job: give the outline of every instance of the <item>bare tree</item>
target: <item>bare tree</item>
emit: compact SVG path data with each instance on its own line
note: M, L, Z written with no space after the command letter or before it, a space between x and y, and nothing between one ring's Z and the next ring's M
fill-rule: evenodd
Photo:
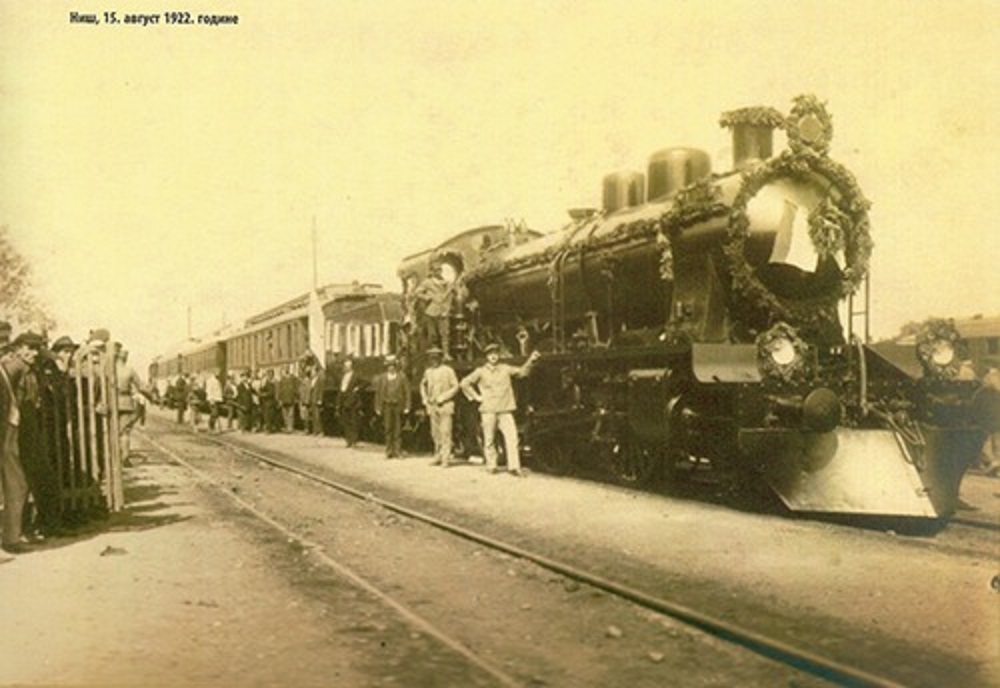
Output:
M43 330L49 330L55 328L55 322L38 301L33 293L31 268L28 262L18 251L11 240L9 227L0 225L0 320L15 321L21 325Z

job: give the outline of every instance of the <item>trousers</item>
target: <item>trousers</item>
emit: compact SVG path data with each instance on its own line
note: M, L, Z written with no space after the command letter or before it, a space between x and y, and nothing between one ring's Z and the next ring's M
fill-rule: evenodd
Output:
M386 445L386 455L390 458L399 457L401 453L401 437L402 427L401 423L402 405L398 403L387 402L382 405L381 409L384 425L384 429Z
M432 404L428 408L428 413L432 438L435 449L435 459L446 464L452 460L453 409L443 409L439 406Z
M496 468L498 455L496 444L496 432L498 428L502 434L505 443L507 462L507 470L511 471L520 470L519 448L517 427L512 412L491 413L485 412L481 414L486 468L491 469Z
M29 490L27 481L20 458L18 426L8 424L4 437L0 467L2 474L4 505L2 521L2 536L3 544L17 544L22 536L23 520L23 513Z

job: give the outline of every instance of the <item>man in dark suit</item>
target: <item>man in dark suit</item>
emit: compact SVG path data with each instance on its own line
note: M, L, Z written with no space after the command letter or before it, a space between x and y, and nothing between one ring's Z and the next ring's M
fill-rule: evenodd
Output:
M395 356L386 356L386 371L378 376L375 381L375 413L383 419L386 445L386 459L399 458L401 454L402 415L410 413L411 392L409 383L405 375L399 370Z
M0 360L0 473L2 477L4 500L2 524L2 548L10 553L23 553L27 547L22 543L23 513L29 491L29 487L20 455L21 404L24 397L23 382L45 342L40 335L28 332L19 335L11 344L11 353Z
M268 433L273 433L279 430L281 421L279 408L277 402L277 387L275 382L273 369L268 369L264 374L259 391L260 406L262 418L262 429Z
M343 371L338 389L336 404L337 417L342 429L348 447L352 447L357 444L359 432L358 425L358 418L361 406L361 392L363 384L359 376L353 370L353 362L350 358L343 361Z
M254 423L253 404L254 406L253 398L254 392L251 383L250 377L247 371L240 372L239 381L236 386L235 401L238 412L239 423L239 427L242 432L249 432L253 430Z
M323 430L321 421L323 398L325 387L325 377L321 368L317 365L312 370L308 380L304 381L306 403L304 407L304 415L307 419L307 431L314 435L323 435Z
M276 398L285 432L292 433L295 429L295 413L299 391L299 381L293 367L289 365L289 369L280 371L280 376L276 384Z

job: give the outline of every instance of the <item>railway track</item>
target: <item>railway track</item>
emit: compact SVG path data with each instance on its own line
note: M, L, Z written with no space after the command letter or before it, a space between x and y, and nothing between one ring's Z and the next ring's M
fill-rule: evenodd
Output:
M636 605L643 609L665 615L722 640L784 665L838 685L851 686L896 686L903 685L893 680L755 631L690 607L681 600L652 595L626 584L499 539L397 502L378 497L344 482L319 474L271 454L248 448L216 436L196 435L199 439L349 497L371 504L498 552L523 560ZM444 632L434 627L346 566L322 554L324 563L384 600L413 623L472 661L504 685L522 685L518 680ZM270 525L308 545L301 537L237 496L223 490L229 496ZM147 435L150 444L184 466L205 477L204 473L176 453Z
M954 517L949 520L949 526L958 526L966 528L994 533L1000 533L1000 522L995 520L977 519L965 517Z
M521 681L450 634L425 619L394 596L374 584L358 572L324 553L321 547L260 510L248 501L230 491L220 488L219 491L255 517L281 533L291 541L298 542L323 564L358 587L380 600L397 613L414 628L434 638L497 681L499 685L514 688L524 685ZM210 475L196 467L176 452L144 433L144 439L158 451L194 474L207 483L215 485L216 481ZM290 470L279 462L265 459L262 455L253 458L266 462L275 467ZM215 442L235 450L234 445L220 441Z

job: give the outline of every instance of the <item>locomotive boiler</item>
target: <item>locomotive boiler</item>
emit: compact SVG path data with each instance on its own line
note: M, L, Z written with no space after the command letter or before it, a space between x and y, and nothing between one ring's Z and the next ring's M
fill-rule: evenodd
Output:
M443 245L420 260L451 265L451 279L462 287L451 314L461 326L452 336L467 366L486 342L501 342L513 359L537 349L545 354L520 391L525 441L538 459L585 454L600 456L626 479L640 482L709 469L741 481L750 478L766 481L791 510L936 517L952 512L964 470L974 461L985 432L996 427L997 394L956 378L961 342L947 322L929 322L916 347L917 375L868 344L868 263L873 248L866 200L852 173L829 157L833 123L824 105L813 96L799 96L787 116L771 108L746 108L723 114L720 124L733 130L734 169L714 174L707 153L691 148L669 148L651 155L647 173L615 173L604 178L603 208L571 210L571 220L561 231L524 238L511 231L454 251ZM785 131L787 151L773 155L774 131Z

